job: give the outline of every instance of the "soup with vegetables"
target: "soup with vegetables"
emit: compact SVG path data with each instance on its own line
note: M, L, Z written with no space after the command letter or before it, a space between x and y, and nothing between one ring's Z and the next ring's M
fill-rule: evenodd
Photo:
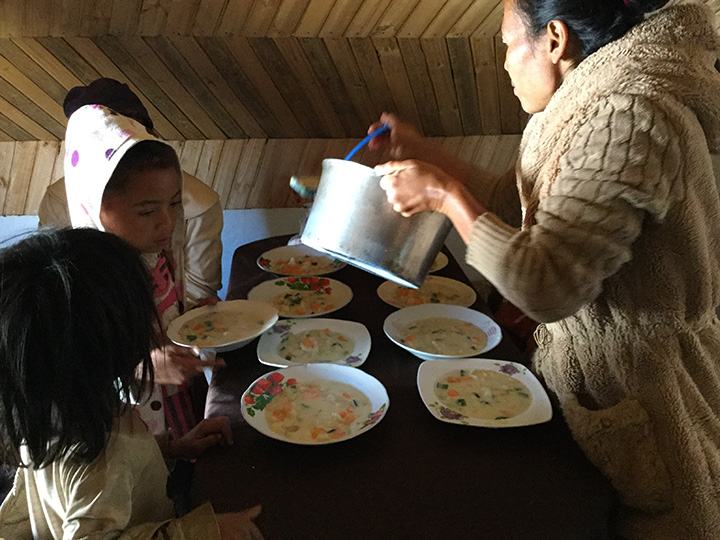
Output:
M279 259L270 262L269 269L276 273L288 275L317 275L327 273L336 270L342 264L340 261L329 259L325 257L308 255L292 257L288 259Z
M455 305L459 305L463 303L464 295L458 293L450 290L442 290L442 287L428 280L418 289L413 289L402 286L397 286L392 298L392 303L398 307L407 307L429 303L437 303Z
M400 333L400 341L408 347L425 352L435 354L458 356L470 356L483 350L487 344L487 336L483 330L469 322L446 317L434 317L414 321L403 328Z
M271 400L265 409L265 417L268 425L273 431L294 442L316 444L330 442L355 435L362 426L362 422L369 418L372 411L370 400L364 393L349 384L323 379L310 379L303 382L297 381L295 385L287 386Z
M483 419L498 419L511 418L520 414L529 408L532 401L532 395L529 389L521 382L505 374L490 370L455 370L447 373L436 382L435 393L439 401L447 407L468 417Z
M231 343L242 339L259 331L264 326L265 322L250 314L225 311L215 311L194 317L181 326L178 333L185 342L202 347L211 347Z
M339 360L351 354L354 348L353 340L344 335L325 328L300 332L283 339L278 350L278 355L290 361L300 363L325 362L331 362Z
M272 298L270 302L272 306L276 308L281 316L290 317L314 315L331 311L335 309L335 305L331 297L324 292L314 291L292 291L279 294Z

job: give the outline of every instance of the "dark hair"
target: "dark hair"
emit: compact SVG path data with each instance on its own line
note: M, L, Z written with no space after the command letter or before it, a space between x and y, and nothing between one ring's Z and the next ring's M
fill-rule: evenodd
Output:
M39 468L67 455L89 462L100 455L106 445L115 418L127 409L131 388L139 393L154 379L150 353L157 343L154 327L158 319L151 290L150 277L136 250L119 237L92 229L43 230L0 251L0 437L0 449L5 463L17 466L27 465L20 454L20 445L26 445L30 461ZM135 371L139 364L142 372L139 385L135 381Z
M552 20L559 20L565 23L571 33L578 41L580 48L580 56L578 62L595 52L603 46L621 37L629 30L644 19L645 14L663 7L670 0L629 0L627 4L624 0L515 0L515 6L523 19L531 36L538 37Z
M66 96L63 105L64 114L68 118L79 108L86 105L102 105L111 109L120 114L131 118L141 123L149 132L153 130L154 126L147 110L138 97L127 85L111 78L100 78L85 86L77 86L72 88Z
M121 159L112 174L105 188L105 194L121 191L133 173L151 170L161 170L173 168L180 174L182 174L177 154L172 147L162 142L154 140L145 140L137 143L128 150Z

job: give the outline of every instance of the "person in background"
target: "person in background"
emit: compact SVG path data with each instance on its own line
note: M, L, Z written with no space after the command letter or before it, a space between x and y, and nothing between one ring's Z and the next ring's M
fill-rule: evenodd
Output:
M161 346L152 351L157 383L149 399L138 408L152 433L161 433L168 427L176 438L189 431L204 414L205 380L200 374L206 365L224 365L221 359L203 362L190 349L169 343L164 333L171 321L181 315L188 304L184 289L184 232L182 206L182 187L183 177L175 151L166 143L154 137L138 122L101 105L86 105L74 112L69 119L66 134L65 179L69 212L73 228L88 227L116 234L140 251L153 279L153 292L160 319ZM206 301L212 303L216 298L210 297Z
M0 451L4 462L18 467L13 488L0 507L0 537L19 540L31 538L65 540L85 538L247 540L263 538L252 521L259 513L259 507L240 513L215 514L209 502L176 520L165 492L168 473L164 459L192 459L214 444L233 444L226 416L204 420L182 438L162 441L162 448L127 401L138 371L143 381L152 381L151 347L157 336L152 325L157 317L148 273L136 249L114 235L91 229L44 230L0 252L0 371Z
M524 111L532 115L523 133L515 172L499 178L458 162L392 116L384 115L379 122L391 124L388 136L375 138L374 147L389 150L396 160L376 167L390 204L405 216L432 209L447 214L467 245L467 261L484 275L507 299L540 324L535 334L538 344L533 366L553 392L579 446L613 483L621 503L616 526L620 537L641 540L717 540L720 529L720 325L715 309L720 302L720 205L710 154L720 152L720 76L714 67L720 45L707 8L696 4L666 5L667 0L505 0L502 35L507 47L505 66Z
M182 199L185 223L185 264L184 283L188 306L192 307L206 297L216 295L221 286L221 273L223 216L218 194L212 189L192 175L184 172ZM88 85L75 87L68 92L63 105L65 115L68 119L80 107L94 104L103 105L124 116L130 117L142 124L150 134L157 137L153 122L141 101L126 84L110 78L99 78ZM63 177L48 187L41 201L38 212L40 226L66 227L71 225L67 205L65 181Z

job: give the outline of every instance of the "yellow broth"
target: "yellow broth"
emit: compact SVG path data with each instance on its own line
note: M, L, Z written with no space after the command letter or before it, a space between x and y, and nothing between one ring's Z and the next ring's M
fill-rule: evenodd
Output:
M316 444L330 442L355 435L371 412L371 404L369 398L357 388L345 383L322 379L310 379L285 388L273 398L265 409L265 418L271 430L294 442Z
M469 322L447 317L433 317L414 321L406 325L400 332L400 341L408 347L421 351L433 354L460 356L470 356L483 350L487 344L487 335L482 329Z
M486 419L496 419L511 418L520 414L529 408L532 401L532 395L529 389L521 382L505 374L496 371L480 369L476 370L455 370L447 373L436 382L435 389L436 396L441 403L450 409L471 418Z
M234 342L254 334L262 328L266 322L251 314L241 313L235 313L228 311L216 311L194 317L181 326L178 333L185 342L202 347L211 347Z
M300 363L325 362L331 362L339 360L351 354L354 348L353 340L344 335L326 328L305 331L294 334L283 340L278 349L278 355L289 361Z

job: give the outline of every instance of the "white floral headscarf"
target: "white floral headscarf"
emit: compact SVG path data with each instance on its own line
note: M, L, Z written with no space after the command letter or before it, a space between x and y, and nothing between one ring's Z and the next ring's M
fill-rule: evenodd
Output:
M74 112L69 119L66 132L64 170L69 213L73 227L88 227L104 230L100 218L100 211L103 193L111 175L126 152L138 142L149 140L164 142L149 134L142 124L128 117L123 116L106 107L99 105L86 105Z

